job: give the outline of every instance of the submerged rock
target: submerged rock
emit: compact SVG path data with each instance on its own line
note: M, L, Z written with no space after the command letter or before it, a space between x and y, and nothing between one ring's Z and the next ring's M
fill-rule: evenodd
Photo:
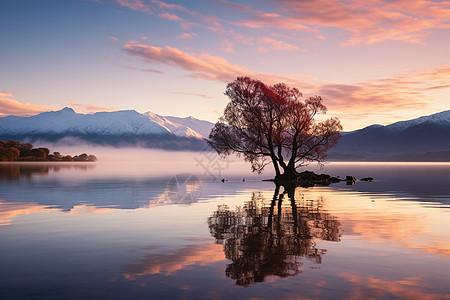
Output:
M374 178L370 177L364 177L366 178L361 178L360 181L372 182Z
M333 183L336 183L341 181L339 178L331 176L327 174L316 174L310 171L305 171L298 174L297 178L288 179L284 178L278 179L274 179L273 181L280 184L285 185L285 184L298 186L305 187L311 187L316 185L327 186Z
M345 180L347 185L354 185L354 183L358 180L353 176L346 176L346 179Z

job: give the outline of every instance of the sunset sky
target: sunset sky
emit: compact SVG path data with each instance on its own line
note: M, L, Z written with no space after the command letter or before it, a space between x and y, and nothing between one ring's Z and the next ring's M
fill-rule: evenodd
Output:
M215 122L229 100L224 94L226 84L239 76L249 76L271 84L283 82L300 89L305 96L322 95L330 116L339 116L346 130L357 129L374 123L386 124L450 109L450 1L381 0L343 1L319 0L236 1L218 0L163 1L153 0L2 0L0 4L0 117L10 115L29 115L70 106L80 113L132 109L142 112L151 111L161 115L190 116Z

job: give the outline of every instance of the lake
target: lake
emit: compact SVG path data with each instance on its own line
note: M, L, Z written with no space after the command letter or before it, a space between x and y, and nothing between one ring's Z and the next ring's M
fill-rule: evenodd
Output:
M402 163L330 163L321 170L315 166L308 168L335 176L374 177L372 182L357 181L353 186L343 182L326 187L299 188L287 191L261 179L273 177L270 171L262 175L251 174L247 165L231 160L220 160L204 154L192 154L190 159L181 159L174 152L166 157L153 156L147 160L116 161L108 160L95 163L0 163L0 299L297 299L450 299L450 164Z

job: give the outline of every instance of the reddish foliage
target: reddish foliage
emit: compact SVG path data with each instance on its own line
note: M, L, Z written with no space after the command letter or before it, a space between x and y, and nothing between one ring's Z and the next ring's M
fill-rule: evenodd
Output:
M209 143L220 155L228 155L233 152L243 155L245 159L252 164L252 170L260 173L268 163L273 163L277 177L284 176L291 178L297 175L296 168L304 163L312 161L322 162L328 149L336 145L341 135L342 126L337 118L331 118L322 122L315 122L316 115L326 113L326 108L320 96L310 97L302 101L302 94L298 89L289 87L282 83L270 86L248 77L239 77L233 82L228 84L225 93L231 100L226 107L224 113L211 132L209 138Z

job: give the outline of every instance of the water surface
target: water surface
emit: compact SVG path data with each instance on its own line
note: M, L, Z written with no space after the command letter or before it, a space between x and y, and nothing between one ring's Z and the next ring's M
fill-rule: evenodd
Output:
M253 176L246 169L221 166L203 168L198 159L185 164L178 162L162 164L155 168L155 162L141 163L114 162L93 164L85 163L0 163L0 299L78 299L93 298L116 299L275 299L392 299L450 299L450 164L356 164L333 163L315 171L337 176L374 177L374 182L357 182L352 186L344 182L327 187L300 188L288 190L260 180L272 175Z

